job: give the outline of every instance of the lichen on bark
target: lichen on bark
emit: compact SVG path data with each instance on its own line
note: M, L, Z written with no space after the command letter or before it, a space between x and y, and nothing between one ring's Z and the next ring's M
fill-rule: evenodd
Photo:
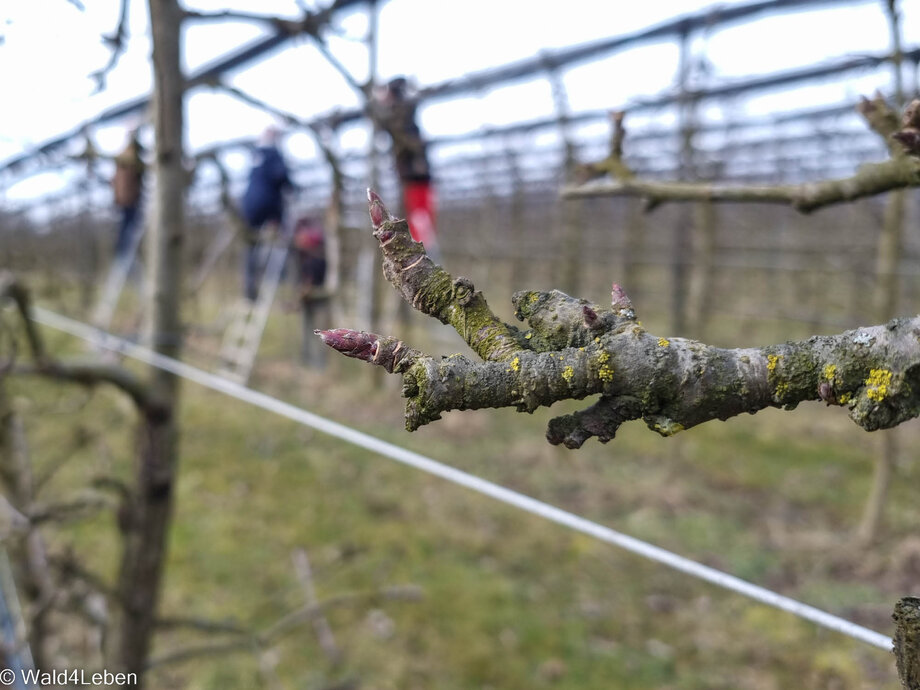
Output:
M600 396L586 409L551 420L546 434L549 442L577 449L590 437L609 442L623 422L642 419L650 429L666 437L707 421L756 412L768 407L791 409L803 401L816 400L847 408L852 419L866 430L889 428L920 414L920 317L893 320L887 324L759 348L723 349L685 338L655 336L644 330L624 289L614 283L609 307L554 291L521 291L512 296L516 317L528 325L526 330L501 322L469 280L452 276L428 258L422 245L413 241L405 221L392 218L377 195L369 191L371 220L384 257L384 274L405 299L417 309L453 327L484 361L476 362L461 355L436 358L410 348L397 339L346 329L318 331L324 342L344 354L377 364L403 376L407 428L411 431L440 418L447 411L511 406L526 412L564 400Z

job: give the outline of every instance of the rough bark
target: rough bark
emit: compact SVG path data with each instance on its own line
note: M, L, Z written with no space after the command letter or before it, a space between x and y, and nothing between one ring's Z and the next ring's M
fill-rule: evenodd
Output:
M920 690L920 599L913 597L904 597L896 604L893 616L896 626L896 631L894 639L894 652L896 656L898 673L902 686L905 690Z
M137 433L135 457L135 492L123 524L124 547L118 576L117 593L121 604L109 652L111 666L120 671L138 672L139 686L150 650L172 510L173 483L177 464L177 423L174 413L178 400L178 381L174 375L152 368L150 372L151 395L158 403L155 410L143 410ZM183 167L183 99L184 83L181 70L180 45L182 10L175 0L149 0L149 6L153 43L153 63L155 90L154 122L156 139L155 170L157 182L149 240L153 289L150 296L148 338L154 351L177 358L181 350L181 328L180 313L182 252L184 232L184 193L186 176Z
M593 435L603 442L611 440L622 422L641 418L655 432L667 436L712 419L724 419L770 407L792 409L801 401L816 400L847 408L853 421L868 430L893 427L920 414L920 317L901 319L832 336L814 336L806 340L756 348L725 349L682 338L664 338L649 333L641 325L624 290L614 283L609 308L558 292L518 291L513 298L517 317L529 325L526 331L502 322L490 310L483 295L465 278L453 278L426 256L421 245L412 241L405 221L392 218L374 192L369 193L371 218L383 255L385 276L411 305L455 329L484 361L476 363L461 355L437 359L407 347L397 339L344 329L317 332L327 344L347 355L375 363L403 376L407 429L412 430L439 418L444 411L512 406L524 412L562 400L599 395L599 400L585 410L551 420L547 433L548 441L576 449Z
M16 541L12 547L17 557L22 586L32 603L28 612L28 641L34 665L39 668L48 663L50 642L49 615L56 591L49 566L45 540L35 524L25 516L32 514L35 498L35 484L22 421L14 409L4 386L4 377L0 374L0 471L5 495L13 505L4 506L3 528L3 538L9 537L11 531L21 530L21 539Z

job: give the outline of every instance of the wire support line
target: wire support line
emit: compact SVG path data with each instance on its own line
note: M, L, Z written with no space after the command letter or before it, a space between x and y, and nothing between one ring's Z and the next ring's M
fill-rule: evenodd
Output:
M323 417L260 392L154 351L81 322L36 306L31 317L40 324L75 336L100 347L137 360L241 401L274 413L311 428L501 502L678 571L887 651L892 651L892 638L843 618L612 529L577 515Z

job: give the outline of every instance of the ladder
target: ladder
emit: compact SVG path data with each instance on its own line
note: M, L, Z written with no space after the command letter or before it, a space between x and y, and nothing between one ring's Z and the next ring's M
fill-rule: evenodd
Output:
M115 259L110 266L99 301L96 305L91 316L91 324L102 330L108 330L112 320L114 312L130 272L135 263L137 255L146 227L146 223L141 222L132 235L132 239L127 252L122 256Z
M242 297L234 305L230 323L224 335L220 351L217 373L245 386L251 373L271 307L282 276L290 245L290 238L281 233L270 246L265 263L257 298L254 302Z

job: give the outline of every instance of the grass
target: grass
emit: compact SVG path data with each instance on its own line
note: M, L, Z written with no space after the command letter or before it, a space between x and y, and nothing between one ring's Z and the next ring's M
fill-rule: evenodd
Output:
M425 592L420 601L378 601L333 609L328 618L345 659L340 666L327 661L309 625L299 628L262 653L207 657L152 672L152 688L259 688L269 667L285 688L320 688L352 678L367 688L639 688L897 688L891 655L741 598L215 393L185 383L182 407L182 463L162 606L163 615L229 620L261 631L304 601L290 558L295 548L308 550L321 598L412 582ZM542 439L547 419L572 405L524 416L508 410L454 413L410 436L403 431L398 390L374 386L366 364L335 361L326 374L304 372L293 361L298 331L292 316L274 315L252 385L375 435L888 633L891 607L917 572L914 558L900 557L915 531L917 467L902 466L888 506L885 534L875 548L859 551L850 540L871 480L872 436L858 430L837 410L805 405L792 414L775 411L702 426L670 440L631 423L606 447L591 441L578 453L552 447ZM83 392L15 378L9 384L28 420L29 440L39 469L72 445L75 427L92 438L53 476L46 493L64 496L98 473L129 474L132 412L114 391ZM112 518L100 515L53 533L56 548L71 544L97 572L111 578L116 560L116 532ZM209 640L199 633L170 631L158 636L157 654ZM913 422L900 431L907 448L918 435ZM55 337L55 348L75 348L71 341Z

